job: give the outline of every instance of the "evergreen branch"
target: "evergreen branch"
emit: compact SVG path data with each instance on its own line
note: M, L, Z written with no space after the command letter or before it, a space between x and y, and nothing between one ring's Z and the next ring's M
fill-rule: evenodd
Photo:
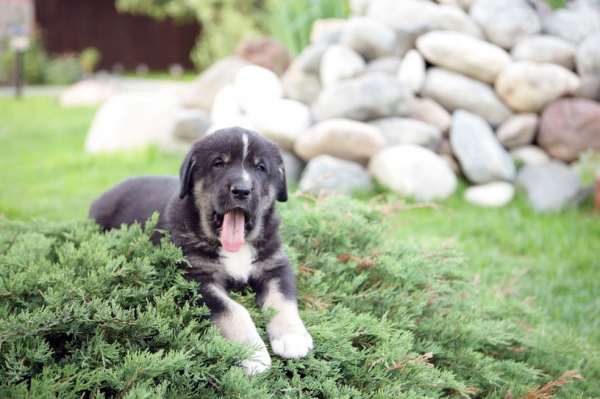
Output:
M58 320L49 324L45 326L23 332L18 331L14 332L6 333L2 335L2 339L9 338L13 336L23 335L36 334L48 330L61 324L73 320L73 316L68 316L60 320Z

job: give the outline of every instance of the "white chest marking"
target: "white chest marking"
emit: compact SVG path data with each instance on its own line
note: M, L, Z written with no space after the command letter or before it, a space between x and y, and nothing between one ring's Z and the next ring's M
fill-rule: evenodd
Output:
M253 263L256 258L256 253L254 247L246 242L236 253L228 252L221 248L219 250L221 261L228 275L237 280L246 283L253 269Z

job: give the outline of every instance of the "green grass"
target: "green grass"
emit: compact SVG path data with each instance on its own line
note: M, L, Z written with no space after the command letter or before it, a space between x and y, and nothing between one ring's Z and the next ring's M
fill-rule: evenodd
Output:
M464 186L445 203L422 207L390 195L385 197L391 208L400 208L389 215L392 226L385 236L390 239L417 246L427 254L434 254L442 248L457 249L466 260L460 264L467 269L461 271L477 282L483 295L500 297L509 296L510 300L531 302L538 310L538 316L549 320L541 334L554 338L563 337L565 344L592 345L588 350L590 357L599 359L600 333L600 289L597 283L600 272L600 219L592 215L589 201L583 208L550 214L535 214L520 193L508 207L500 209L487 209L468 204L461 198ZM102 192L123 178L141 174L177 174L182 155L167 155L154 148L127 154L92 156L84 152L83 143L96 108L61 108L50 98L27 98L22 100L0 99L0 215L13 220L27 220L39 217L60 221L85 218L91 201ZM587 370L600 375L600 365L594 363L580 370L585 376ZM283 207L295 206L296 200Z

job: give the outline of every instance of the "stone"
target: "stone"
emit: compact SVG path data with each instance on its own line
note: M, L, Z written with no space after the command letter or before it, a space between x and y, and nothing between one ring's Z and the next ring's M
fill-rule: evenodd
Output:
M445 5L439 5L429 1L411 0L373 0L367 9L366 15L383 22L394 29L400 28L407 25L412 25L416 23L423 23L427 25L430 30L440 29L441 30L452 30L462 32L476 37L483 38L484 34L480 26L474 21L461 9L453 6Z
M306 47L294 61L304 72L312 74L318 74L320 70L320 67L323 55L329 46L329 43L322 41L318 41L320 42L313 43Z
M350 0L349 3L351 14L352 15L358 16L365 15L366 11L372 0Z
M554 160L544 163L527 165L520 169L515 182L517 187L525 191L529 202L536 212L549 212L558 211L562 209L579 205L584 198L582 186L579 175L566 164L559 161Z
M234 89L239 105L244 112L249 112L255 106L261 106L266 103L280 99L284 97L283 87L277 75L272 71L262 67L254 65L249 65L239 70L235 77Z
M288 68L281 77L281 82L284 92L286 98L296 100L306 104L311 104L318 96L322 88L318 75L305 72L296 62L292 62Z
M600 74L587 74L581 76L581 83L578 89L575 90L575 96L591 100L600 101Z
M291 61L291 56L286 47L271 37L266 36L258 39L249 39L241 41L236 47L234 51L234 55L246 60L250 63L266 68L280 75L286 70Z
M417 39L416 46L425 59L430 63L462 74L481 81L492 84L502 69L512 62L511 56L504 50L498 46L460 32L444 31L433 31L425 34Z
M308 106L298 101L287 99L281 99L273 101L255 105L248 114L256 131L278 144L283 150L291 150L297 137L310 126L312 122L312 118L310 110Z
M578 47L576 58L577 71L580 75L584 75L588 74L597 76L600 75L600 29L599 31L585 38Z
M373 190L373 183L372 178L364 166L358 163L337 158L327 155L321 155L314 158L308 162L302 174L299 184L299 190L302 192L309 192L316 196L323 195L350 195L357 191L368 192Z
M381 72L395 75L396 74L401 63L401 58L396 56L390 56L386 57L377 58L368 62L367 67L368 72Z
M345 44L335 44L328 47L324 54L321 62L320 75L321 83L323 87L327 87L337 82L354 77L364 70L366 66L364 59L357 53Z
M242 111L237 100L235 89L233 84L228 84L221 89L217 94L214 99L210 115L210 119L215 123L225 122L229 120L237 118L243 115Z
M458 110L453 113L453 119L450 131L450 141L453 151L461 166L463 172L469 181L476 184L481 184L499 180L513 181L515 175L515 166L508 152L500 145L488 123L481 117L463 110Z
M455 192L457 185L457 179L453 171L443 159L432 151L424 147L413 145L399 145L386 148L373 156L369 163L368 168L372 176L383 186L403 196L414 198L419 201L444 200Z
M320 41L326 41L329 43L339 42L339 38L347 23L347 19L329 18L324 19L318 19L313 22L311 29L310 38L310 42L313 43Z
M558 37L545 34L537 34L521 38L511 50L511 55L515 61L531 61L539 63L551 63L560 65L570 70L574 68L575 62L575 56L577 52L577 46L569 41Z
M491 42L505 49L511 49L517 41L524 37L535 34L540 33L542 28L541 20L534 9L528 4L526 0L475 0L469 10L470 16L483 27L487 37Z
M225 128L234 127L239 126L237 127L242 127L246 129L256 131L256 129L254 125L249 117L245 115L239 115L229 119L215 122L212 124L205 134L211 134L217 131Z
M105 102L96 113L93 119L86 138L84 146L86 151L93 154L132 150L143 148L151 144L168 140L170 135L180 107L177 97L172 94L156 92L130 92L117 94Z
M172 132L172 138L179 141L192 142L203 136L212 124L211 120L207 114L200 109L193 109L185 108L179 110L176 115Z
M367 61L377 58L394 55L396 47L396 34L392 28L375 19L367 17L351 17L345 26L340 38L340 43L346 45L362 56Z
M379 128L366 123L345 119L338 118L317 123L300 134L294 143L294 151L302 160L309 161L319 155L328 155L362 164L366 164L371 156L384 148L387 144L385 137Z
M425 81L426 71L426 66L425 61L420 53L416 50L413 49L408 51L402 59L401 63L397 71L397 77L400 82L412 90L412 92L416 94L420 93Z
M512 111L500 100L491 86L482 82L445 69L435 67L428 69L424 86L421 92L421 96L431 98L444 107L447 111L452 112L458 109L462 109L478 115L482 117L493 126L498 126L512 114Z
M495 89L501 99L517 112L538 112L547 104L561 97L573 94L580 84L580 78L574 73L561 66L547 63L542 64L529 61L517 61L504 68L496 80Z
M315 120L320 121L333 118L345 118L363 121L389 116L405 116L410 110L413 96L409 89L398 81L395 77L382 73L371 73L360 77L339 82L322 90L312 107Z
M451 114L438 103L432 99L428 98L419 98L415 97L413 103L411 110L408 115L409 118L419 120L435 126L443 133L447 133L450 127L452 118Z
M425 21L422 20L411 23L407 23L397 27L395 29L397 36L397 55L401 57L405 55L408 51L415 48L415 43L418 38L423 34L431 30L430 25Z
M510 154L513 159L514 160L524 165L544 163L545 162L549 162L551 159L547 152L537 146L533 145L525 145L510 149Z
M465 191L464 197L467 202L486 207L502 207L508 204L514 198L515 188L511 183L499 181L500 182L494 182L468 187Z
M454 6L459 7L464 10L467 11L471 5L475 0L438 0L437 2L440 4L446 5L450 5Z
M576 98L564 98L556 101L547 106L541 114L539 131L537 139L539 145L543 148L553 157L568 162L574 161L580 153L588 149L600 150L600 103L586 99Z
M294 184L299 182L303 170L305 166L305 162L303 161L292 152L288 151L282 150L282 157L284 165L285 171L285 175L287 184L293 183Z
M600 11L591 7L580 7L576 8L562 8L546 15L542 19L543 32L562 38L573 43L578 44L588 36L600 30Z
M190 108L200 108L210 113L214 100L219 91L225 86L234 82L237 72L244 67L250 65L248 62L238 57L231 56L218 61L203 72L191 83L189 92L184 96L183 105Z
M59 97L59 104L66 107L89 106L98 106L120 91L119 85L115 82L109 80L99 81L86 79L75 83L62 91Z
M418 120L398 117L389 117L370 121L369 123L375 126L381 130L387 141L390 145L413 144L423 146L436 151L442 139L442 133L438 128L430 124Z
M530 144L532 143L536 135L539 122L539 118L537 114L533 113L519 113L511 116L500 125L496 131L496 135L500 143L506 148L510 148Z

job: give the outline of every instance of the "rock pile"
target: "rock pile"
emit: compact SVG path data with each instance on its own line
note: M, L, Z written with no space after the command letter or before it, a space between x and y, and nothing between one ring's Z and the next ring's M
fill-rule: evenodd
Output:
M552 11L536 0L350 0L352 15L348 20L321 20L313 25L313 43L300 54L280 77L266 68L247 64L234 57L220 61L200 76L187 97L187 104L203 107L213 121L208 133L232 124L251 128L279 143L282 148L307 163L299 188L315 192L334 193L372 189L372 178L394 191L421 200L445 199L455 191L457 171L474 185L465 193L466 200L486 206L501 206L511 201L515 185L524 189L536 210L555 210L581 200L582 185L569 165L582 150L600 148L600 6L596 0L576 0L569 8Z

